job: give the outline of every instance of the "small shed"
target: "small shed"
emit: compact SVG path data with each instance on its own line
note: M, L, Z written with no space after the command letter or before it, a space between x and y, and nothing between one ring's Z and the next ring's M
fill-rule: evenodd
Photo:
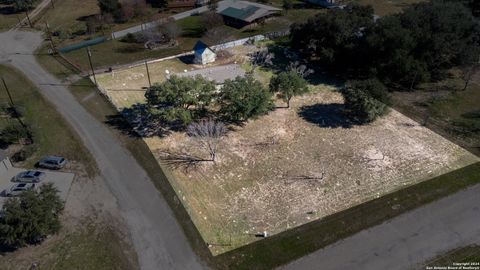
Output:
M196 64L200 64L204 65L215 61L216 59L216 55L213 49L212 49L207 45L201 41L198 41L195 45L193 49L194 51L194 63Z

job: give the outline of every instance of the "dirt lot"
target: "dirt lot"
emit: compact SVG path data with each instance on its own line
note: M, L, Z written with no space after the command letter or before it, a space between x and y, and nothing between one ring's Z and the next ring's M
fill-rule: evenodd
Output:
M194 141L181 133L174 133L164 138L146 138L145 140L158 160L170 167L170 181L214 255L228 251L260 239L256 235L264 231L274 234L332 214L369 200L475 162L478 158L393 109L389 115L370 125L364 126L351 126L342 114L343 99L333 86L321 85L311 87L312 93L293 100L292 109L277 109L266 116L249 122L242 127L234 126L231 131L220 143L217 163L205 162L193 165L179 161L166 160L174 156L187 156L206 159L209 155ZM117 108L123 108L144 100L142 87L149 85L144 75L145 67L140 66L104 75L99 81ZM186 65L178 59L149 64L155 82L165 80L165 70L180 72L200 68L196 66ZM235 56L232 61L239 63L245 69L249 68L245 57L253 48L239 46L232 51ZM258 69L255 76L266 85L272 72Z
M205 162L191 169L178 164L169 164L176 183L172 183L207 243L211 244L212 254L218 254L259 239L254 235L264 231L273 234L334 213L401 188L433 177L478 161L476 157L399 113L395 111L371 125L363 126L350 126L341 115L342 97L331 89L319 87L316 92L294 100L292 109L278 109L267 116L249 122L243 127L235 127L220 144L217 164ZM206 157L206 153L193 141L181 133L175 133L163 139L157 138L145 139L159 161L165 160L165 153Z

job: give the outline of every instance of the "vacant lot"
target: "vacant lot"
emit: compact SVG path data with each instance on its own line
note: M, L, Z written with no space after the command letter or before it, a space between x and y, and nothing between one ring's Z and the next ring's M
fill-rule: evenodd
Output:
M478 158L419 124L394 110L389 115L370 125L353 127L342 114L343 100L334 87L323 85L311 86L312 93L293 100L293 109L278 109L265 116L247 123L243 127L233 126L231 131L222 141L219 147L218 160L215 164L206 162L190 166L177 159L173 162L171 157L186 156L206 159L207 154L196 142L182 133L174 133L164 138L145 138L146 142L158 161L170 167L171 183L213 254L219 254L259 239L256 235L264 231L273 234L319 219L402 188L431 178L476 162ZM108 90L108 94L119 109L143 100L143 87L146 80L145 76L137 75L134 79L133 74L142 74L142 66L125 71L130 75L122 74L116 82L108 81L110 89L120 88L119 90ZM156 77L159 82L164 79L165 69L177 67L179 72L190 67L176 60L172 62L159 62ZM260 78L268 77L270 72L263 71L256 75ZM122 90L121 87L137 87L136 91ZM104 76L116 76L121 72Z
M217 254L256 240L255 234L266 231L272 234L324 217L377 197L475 162L477 158L410 119L395 111L372 125L362 126L349 126L342 117L342 100L339 94L329 89L321 89L317 92L295 100L293 109L278 109L266 116L248 123L243 127L236 127L222 142L219 149L219 159L216 164L206 163L189 168L165 160L171 155L188 155L196 157L205 157L205 153L189 138L182 133L175 133L165 138L149 138L145 140L159 161L171 165L174 182L172 184L190 213L206 242L211 244L212 253Z

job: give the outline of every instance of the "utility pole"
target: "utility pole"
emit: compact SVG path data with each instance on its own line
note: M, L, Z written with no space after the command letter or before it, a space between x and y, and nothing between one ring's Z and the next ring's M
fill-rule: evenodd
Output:
M148 79L149 87L151 87L151 81L149 71L148 62L149 61L145 60L145 63L147 74Z
M14 109L15 106L12 98L7 85L5 80L2 76L2 81L7 94L10 102L11 107L13 107Z
M92 74L94 78L94 82L96 86L98 86L97 83L95 72L93 66L91 59L91 54L90 47L87 47L87 53L89 61L90 66L91 68Z
M53 37L49 27L48 22L45 22L45 24L49 40L52 48L53 54L56 54L57 52L55 45L53 41Z
M26 16L28 21L31 28L33 28L33 26L28 13L28 8L26 11L25 9Z
M54 2L53 0L50 1L53 9L55 9Z

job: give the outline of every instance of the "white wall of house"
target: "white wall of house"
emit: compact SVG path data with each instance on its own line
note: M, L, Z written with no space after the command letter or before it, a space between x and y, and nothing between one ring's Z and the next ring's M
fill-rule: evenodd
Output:
M194 62L197 64L201 64L204 65L215 61L216 59L216 54L211 50L207 48L201 53L196 51L195 54Z

